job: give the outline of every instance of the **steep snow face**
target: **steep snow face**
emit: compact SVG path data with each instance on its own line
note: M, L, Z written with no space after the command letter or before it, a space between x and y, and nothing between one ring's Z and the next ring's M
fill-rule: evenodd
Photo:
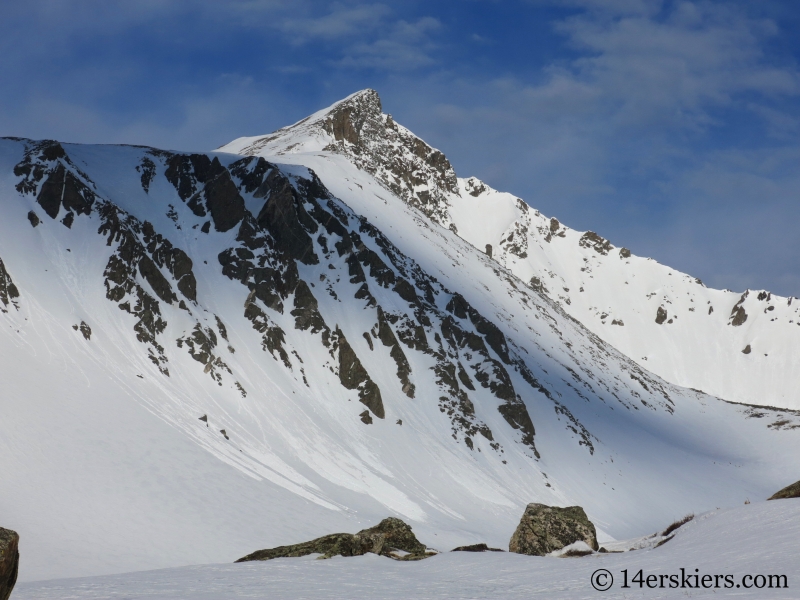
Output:
M504 546L527 502L583 506L606 538L640 535L681 514L767 496L785 485L785 475L800 464L800 414L735 405L664 382L589 332L553 302L448 229L441 227L340 152L290 153L276 159L230 154L185 154L138 147L83 146L5 138L0 141L0 364L3 370L0 398L0 510L6 526L21 532L22 579L101 573L232 560L255 549L291 543L336 531L357 531L391 515L410 521L419 537L444 548L478 542Z
M333 152L344 156L397 194L399 181L414 172L419 187L406 186L399 195L433 221L453 231L505 267L525 283L558 303L567 313L643 367L678 385L694 388L731 401L800 409L800 372L792 368L800 359L800 302L761 290L739 293L706 288L698 279L616 247L595 232L579 232L543 215L509 193L498 192L476 178L457 179L445 157L382 113L376 92L367 89L270 136L238 139L221 149L246 154L292 156L291 161L302 163Z

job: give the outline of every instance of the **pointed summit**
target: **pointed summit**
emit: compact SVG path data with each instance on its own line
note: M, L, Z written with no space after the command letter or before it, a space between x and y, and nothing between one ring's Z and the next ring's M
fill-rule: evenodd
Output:
M445 155L393 120L391 115L383 113L380 97L375 90L366 89L355 93L312 115L290 126L280 129L269 135L237 139L222 147L218 151L265 157L293 154L328 152L346 157L359 168L371 174L385 187L441 225L450 226L448 193L459 195L459 189L455 172Z
M350 96L335 104L326 111L326 116L323 120L323 126L336 142L347 142L358 147L362 143L361 135L363 130L379 132L383 129L384 122L380 97L376 91L371 89L365 89Z

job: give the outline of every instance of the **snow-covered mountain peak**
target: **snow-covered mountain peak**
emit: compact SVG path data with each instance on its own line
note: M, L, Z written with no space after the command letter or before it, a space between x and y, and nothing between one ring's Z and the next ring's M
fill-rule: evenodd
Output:
M796 390L791 338L775 352L769 328L785 332L799 306L762 294L712 292L673 270L615 249L596 234L577 232L475 179L458 180L445 157L384 115L376 93L366 90L271 136L237 141L224 149L250 154L172 152L133 146L89 146L0 138L0 448L0 514L30 541L23 577L32 578L230 560L253 548L281 545L329 531L358 530L388 514L400 517L442 548L478 542L502 545L528 502L583 506L599 530L617 538L639 535L673 516L766 495L783 485L800 458L800 412L737 405L673 384L678 373L703 390L741 384L740 370L754 382L744 392L762 398Z
M768 292L750 294L706 288L699 279L623 249L594 231L576 231L530 207L537 204L494 189L475 177L458 179L448 159L383 112L380 99L374 90L364 90L271 135L235 140L220 150L305 165L322 174L334 162L337 167L322 179L342 181L337 193L349 196L358 178L352 170L365 171L381 185L421 212L421 217L450 230L499 263L533 289L548 296L570 315L642 366L673 383L697 389L737 402L800 408L800 398L795 391L800 380L786 369L800 357L800 306L789 298L773 298Z
M252 156L278 156L290 154L309 154L329 152L345 156L359 168L373 175L382 185L412 206L416 207L434 222L446 227L450 225L448 195L459 195L459 187L453 167L443 153L433 148L404 127L396 123L390 114L383 113L380 98L375 90L367 89L356 93L292 125L265 136L239 138L220 148L220 151Z

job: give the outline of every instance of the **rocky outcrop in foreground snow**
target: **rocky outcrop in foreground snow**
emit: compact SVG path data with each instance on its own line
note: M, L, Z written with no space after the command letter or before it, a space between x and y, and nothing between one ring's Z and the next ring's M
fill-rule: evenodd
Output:
M19 536L16 532L6 529L0 528L0 600L8 600L17 580L19 564L19 553L18 548Z
M399 519L390 517L371 528L365 529L355 534L341 533L327 535L304 543L261 550L255 552L235 561L242 562L288 557L299 557L311 554L321 554L321 558L330 558L334 556L361 556L369 552L399 560L413 560L427 558L426 546L418 541L410 526Z
M509 551L521 554L543 556L579 541L585 542L592 550L599 550L595 528L582 507L576 506L561 508L532 503L527 506L519 524L509 543Z
M493 548L489 547L484 543L475 544L464 546L460 546L453 549L452 552L503 552L503 550L498 548Z
M771 496L768 500L782 499L793 498L800 498L800 481L798 481L782 489Z

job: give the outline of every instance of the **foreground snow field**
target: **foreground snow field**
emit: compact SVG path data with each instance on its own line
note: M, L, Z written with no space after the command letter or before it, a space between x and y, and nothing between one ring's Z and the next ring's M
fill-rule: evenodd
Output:
M758 503L706 513L679 529L672 541L658 548L614 554L598 554L581 558L530 557L506 553L445 553L420 562L403 563L373 555L315 561L312 557L237 564L205 565L99 577L24 583L14 591L14 600L85 599L167 600L172 599L213 600L247 598L520 598L606 599L715 598L723 597L796 600L800 595L800 499ZM720 588L644 589L629 581L630 588L622 589L624 568L631 580L641 568L643 575L680 575L682 567L688 576L695 575L713 575L732 576L727 590L725 578L717 578ZM747 575L786 575L787 588L754 589L737 588ZM615 579L608 591L596 591L591 584L591 576L599 569L607 569ZM749 586L761 579L745 580Z

